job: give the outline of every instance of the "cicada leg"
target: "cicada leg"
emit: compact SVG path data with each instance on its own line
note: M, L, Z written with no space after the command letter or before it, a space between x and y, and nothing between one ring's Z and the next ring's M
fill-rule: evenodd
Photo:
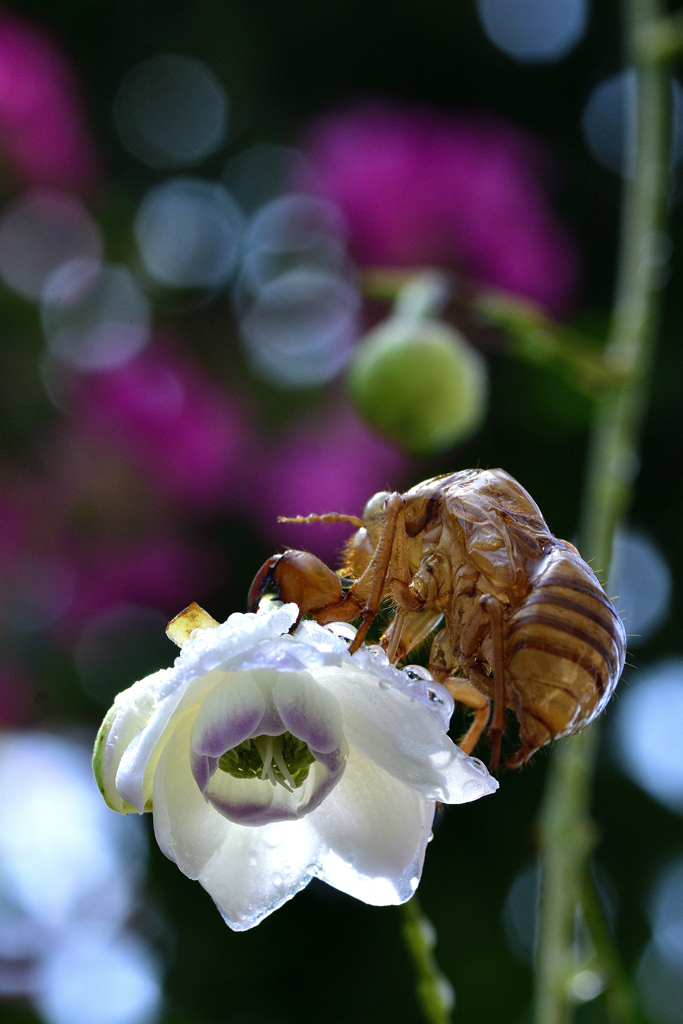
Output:
M366 570L345 596L344 601L358 604L367 591L367 597L362 612L362 623L349 649L351 654L358 650L371 623L377 614L385 588L390 564L392 559L395 536L399 529L405 537L405 527L403 515L403 498L397 491L386 499L386 517L381 536L371 560Z
M472 752L488 723L490 708L490 701L469 681L461 678L451 677L444 683L455 700L475 710L474 718L464 736L459 743L460 748L468 755Z
M489 770L494 771L499 764L502 737L505 727L506 690L505 681L504 632L502 605L497 598L492 595L484 595L481 600L481 605L488 614L491 623L494 687L494 708L492 720L488 733L491 749Z
M474 709L475 713L473 721L459 744L465 753L471 753L486 727L489 717L490 701L485 692L489 687L491 681L476 664L470 665L468 671L469 679L456 676L451 673L462 668L449 640L447 629L443 629L435 638L433 642L430 657L429 669L434 679L446 686L455 700Z
M440 612L426 611L411 612L404 609L399 609L380 642L387 652L390 662L395 663L403 659L412 650L422 644L438 625L443 616ZM396 629L396 623L402 610L405 616L399 626L400 634ZM395 649L391 646L396 643Z

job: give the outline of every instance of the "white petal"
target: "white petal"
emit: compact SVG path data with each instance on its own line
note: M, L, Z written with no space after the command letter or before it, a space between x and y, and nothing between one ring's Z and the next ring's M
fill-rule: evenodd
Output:
M153 794L155 835L162 850L188 877L196 879L212 857L216 855L226 837L230 823L205 801L191 772L188 754L190 746L190 718L186 717L172 732L159 759L154 778Z
M297 606L290 603L270 612L251 614L234 613L223 623L216 628L194 631L190 640L183 647L173 669L184 683L217 668L228 670L240 667L240 663L248 657L259 643L275 639L287 633L299 614Z
M345 734L351 746L361 751L391 775L418 790L428 799L451 803L467 802L495 791L499 786L479 761L464 754L443 731L436 716L419 701L391 686L381 685L370 675L345 664L344 668L327 667L316 670L316 679L336 696L341 706Z
M114 766L103 766L96 747L95 756L97 776L104 793L116 810L138 810L141 814L149 805L154 770L166 739L164 733L173 715L199 702L223 675L219 666L238 669L257 643L274 639L285 633L296 619L298 608L291 603L269 613L244 615L236 613L215 629L197 630L183 647L172 669L162 670L119 695L116 702L124 708L140 687L144 689L155 681L154 707L141 734L139 723L125 745L117 744ZM271 724L272 735L282 731L277 714L271 701L273 720ZM108 715L104 725L111 731L111 721ZM115 776L115 786L111 785L111 776Z
M262 825L270 821L293 820L297 817L291 794L280 786L275 787L269 780L236 778L219 769L210 779L206 789L206 797L214 808L228 820L245 825L253 826ZM274 799L280 795L279 790L285 799Z
M320 841L314 830L309 829L305 821L273 823L257 828L227 823L226 838L217 856L210 861L200 875L199 880L215 901L227 924L238 932L253 927L301 890L317 872L321 856Z
M237 672L223 673L218 671L212 674L217 677L215 684L202 700L192 731L192 747L198 753L213 757L219 757L249 737L256 734L265 712L265 702L260 689L255 683L251 672Z
M129 744L121 758L116 776L116 787L121 796L141 812L149 809L153 779L159 757L168 737L166 733L167 728L175 729L176 721L188 714L194 715L202 699L222 677L223 673L215 670L193 680L181 684L179 676L175 668L169 670L169 682L165 691L159 691L155 710L144 729Z
M330 848L318 876L329 884L367 903L381 905L403 903L414 894L421 874L425 851L431 830L435 805L415 790L393 778L360 753L352 748L343 778L329 796L304 820L318 831L322 843Z
M316 762L311 766L308 777L297 792L298 797L297 812L298 817L302 817L317 808L339 782L345 769L346 757L341 751L337 765L333 771L329 770L323 763Z
M219 758L197 754L191 745L189 752L190 764L191 771L199 789L204 794L211 777L218 768Z
M273 691L274 702L286 729L298 738L307 743L310 748L326 754L339 748L343 736L341 711L338 702L333 695L320 686L309 672L281 672L278 676Z
M263 716L259 726L259 734L275 736L280 735L286 730L273 699L273 693L278 675L277 670L258 668L252 670L252 677L261 692L265 708ZM286 642L291 638L287 637Z
M93 769L98 785L107 804L119 813L129 813L135 810L144 810L131 801L124 800L117 790L115 782L121 759L126 749L134 738L139 735L154 714L159 690L163 689L172 676L172 669L163 669L139 681L116 697L114 704L105 718L98 733L93 754Z

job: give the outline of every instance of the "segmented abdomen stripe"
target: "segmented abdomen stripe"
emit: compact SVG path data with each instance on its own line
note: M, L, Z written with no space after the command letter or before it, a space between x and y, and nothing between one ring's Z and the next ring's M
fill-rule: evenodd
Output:
M588 674L593 678L599 695L603 696L606 690L606 684L597 667L587 662L584 653L576 650L563 647L554 642L526 638L517 641L506 649L510 659L519 651L525 649L536 650L579 665ZM557 686L556 682L548 679L550 685Z
M541 577L534 592L535 593L547 588L554 587L582 594L601 604L608 612L611 617L615 615L613 606L598 583L594 583L588 576L588 583L580 582L576 577L576 565L572 562L572 574Z
M609 668L610 677L616 673L617 667L617 660L596 637L582 629L552 615L545 614L535 610L524 608L516 622L514 628L508 637L512 639L517 631L523 628L539 625L550 628L558 633L573 637L581 643L591 647L601 656ZM608 632L602 623L599 623L601 629Z
M576 555L559 546L551 552L549 560L536 578L530 592L508 619L508 631L506 639L506 660L511 665L516 654L522 650L539 651L553 658L577 665L593 679L597 695L601 699L617 682L623 665L625 642L622 623L588 566ZM556 688L564 676L558 663L556 678L547 682Z
M532 605L539 604L548 604L561 607L574 612L587 618L599 625L608 633L612 635L612 629L605 625L605 619L597 612L580 603L558 595L548 595L543 593L545 587L541 587L535 592L530 595L523 603L525 609ZM610 621L610 627L613 621L613 612Z

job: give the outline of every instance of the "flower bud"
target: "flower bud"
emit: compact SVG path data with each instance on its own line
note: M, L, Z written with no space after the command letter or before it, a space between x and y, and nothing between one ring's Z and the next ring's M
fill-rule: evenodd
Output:
M363 416L377 431L396 441L405 449L420 456L429 456L445 450L475 433L485 417L488 381L485 361L454 328L435 320L392 317L368 333L357 349L348 374L348 384L352 399Z

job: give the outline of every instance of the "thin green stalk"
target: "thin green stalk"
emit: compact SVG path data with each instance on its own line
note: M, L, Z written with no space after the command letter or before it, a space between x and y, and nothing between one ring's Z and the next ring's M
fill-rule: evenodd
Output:
M400 908L403 918L402 934L406 945L411 955L416 973L416 992L426 1021L430 1024L451 1024L451 1014L454 1004L454 996L452 986L438 968L433 952L436 942L436 933L434 927L422 912L415 896Z
M457 292L460 305L476 328L496 328L507 338L507 351L513 357L550 368L564 376L573 387L593 398L622 381L624 374L604 357L603 349L597 341L584 333L556 322L547 316L540 307L520 296L460 281L440 270L425 271L367 268L364 273L363 284L365 294L370 298L395 304L394 315L442 316L446 320L457 319L447 307L449 292Z
M586 926L595 950L596 961L608 980L608 985L604 997L609 1020L618 1024L646 1024L641 1013L629 978L614 945L613 938L599 901L591 873L586 864L581 891L581 903Z
M660 249L669 192L670 76L668 64L652 57L640 44L650 26L661 22L663 0L624 0L624 19L629 55L637 70L638 117L635 173L625 186L617 286L613 325L605 357L623 377L623 382L608 390L600 400L591 438L579 539L580 551L606 579L615 528L628 510L638 463L638 446L647 397L649 372L656 335L661 285ZM568 983L574 969L573 944L575 914L582 901L582 889L594 832L589 813L592 773L598 734L595 726L558 746L553 753L547 787L540 816L540 840L543 875L534 1013L534 1024L566 1024L571 1020L572 1006ZM613 1000L611 1007L612 1019L623 1024L634 1019ZM602 965L608 977L615 962ZM592 921L599 911L592 907Z
M471 297L470 307L480 320L488 326L498 327L505 331L511 341L510 354L517 358L554 369L567 379L573 387L592 397L602 394L606 390L622 383L623 374L605 358L602 350L595 341L576 330L559 324L548 317L537 307L517 297L481 289Z

